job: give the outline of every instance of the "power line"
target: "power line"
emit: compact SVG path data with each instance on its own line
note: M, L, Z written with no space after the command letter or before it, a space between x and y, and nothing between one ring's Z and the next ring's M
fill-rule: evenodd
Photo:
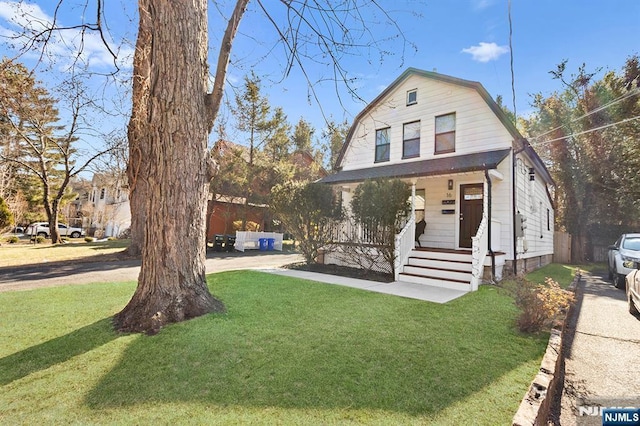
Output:
M511 0L508 0L508 9L509 31L509 40L510 60L511 82L512 96L513 108L514 118L515 116L517 119L516 101L515 80L514 69L514 62L512 42L512 35L513 31L511 11Z
M553 142L573 137L603 129L625 123L631 121L635 120L640 119L640 116L636 116L634 117L628 118L617 122L604 125L596 128L590 129L580 132L549 140L538 142L531 143L536 146L544 145Z
M627 98L635 95L640 94L640 89L633 91L622 96L614 100L609 103L588 112L581 116L576 118L569 121L569 123L563 124L546 132L528 139L532 140L538 139L548 134L560 129L564 127L568 124L584 118L596 113L613 105L622 101Z

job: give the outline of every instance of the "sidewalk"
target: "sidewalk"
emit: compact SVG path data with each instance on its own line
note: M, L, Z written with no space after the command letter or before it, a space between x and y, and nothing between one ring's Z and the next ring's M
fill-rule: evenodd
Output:
M340 276L305 271L286 269L261 269L261 271L274 274L316 281L329 284L345 286L380 293L415 299L437 303L445 303L467 294L463 291L448 289L425 285L396 281L391 283L385 283L351 278Z

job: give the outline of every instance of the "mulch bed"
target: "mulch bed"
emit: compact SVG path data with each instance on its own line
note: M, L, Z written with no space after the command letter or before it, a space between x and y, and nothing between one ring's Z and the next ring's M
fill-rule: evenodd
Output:
M334 275L380 282L393 282L393 275L379 272L331 264L317 264L295 263L284 266L285 268Z

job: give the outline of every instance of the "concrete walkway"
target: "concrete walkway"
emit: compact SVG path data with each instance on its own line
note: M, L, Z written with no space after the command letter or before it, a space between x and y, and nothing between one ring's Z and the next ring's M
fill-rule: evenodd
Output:
M463 291L448 289L431 286L398 281L390 283L385 283L319 273L305 271L286 269L261 269L261 271L285 276L300 278L329 284L340 285L375 292L437 303L445 303L467 294Z
M393 295L438 303L445 303L465 294L465 292L403 282L384 283L319 273L302 271L283 268L284 265L301 262L303 258L298 254L275 252L264 253L255 250L245 253L208 253L205 263L207 273L235 270L250 269L325 283L344 286ZM32 289L55 286L103 282L136 281L140 272L140 260L128 261L80 262L45 263L25 266L0 268L0 292Z

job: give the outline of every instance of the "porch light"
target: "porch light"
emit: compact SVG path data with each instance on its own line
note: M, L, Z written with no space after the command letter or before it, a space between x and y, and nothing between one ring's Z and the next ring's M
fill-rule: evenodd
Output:
M449 179L447 184L448 190L453 190L453 187L454 183L452 179Z
M535 172L534 168L529 168L529 181L535 181Z

